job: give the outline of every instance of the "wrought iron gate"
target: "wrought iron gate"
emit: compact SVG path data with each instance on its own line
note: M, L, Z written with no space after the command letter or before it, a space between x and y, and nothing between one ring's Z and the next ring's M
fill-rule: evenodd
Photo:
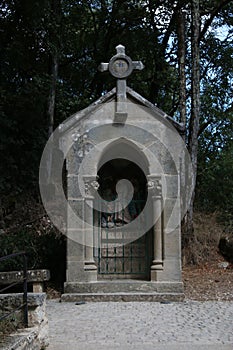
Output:
M98 268L98 273L104 277L103 275L107 276L114 275L118 275L119 278L147 278L148 276L151 257L150 249L151 249L150 235L148 232L138 239L129 243L127 243L130 237L138 236L133 232L127 232L127 230L122 230L123 225L127 228L127 224L124 221L124 213L122 214L122 222L113 220L104 222L101 210L101 204L100 202L99 209L96 213L95 220L96 225L94 231L95 246L94 255ZM144 205L144 201L135 200L133 204L138 207L139 207ZM141 220L140 225L144 224L143 220Z

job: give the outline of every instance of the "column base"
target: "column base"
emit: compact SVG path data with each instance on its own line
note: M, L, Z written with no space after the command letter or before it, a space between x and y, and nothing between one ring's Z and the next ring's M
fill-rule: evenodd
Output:
M153 260L151 267L151 270L163 270L163 261L159 260Z
M84 264L84 270L88 271L88 270L90 271L97 270L97 268L94 261L85 261Z
M162 274L163 274L163 262L158 260L154 260L152 263L151 270L151 281L156 281L160 279Z
M97 281L97 268L94 261L85 261L84 264L84 271L86 276L86 280L89 281Z
M154 282L163 280L162 275L163 277L163 271L161 270L151 270L150 277L151 281L155 281Z

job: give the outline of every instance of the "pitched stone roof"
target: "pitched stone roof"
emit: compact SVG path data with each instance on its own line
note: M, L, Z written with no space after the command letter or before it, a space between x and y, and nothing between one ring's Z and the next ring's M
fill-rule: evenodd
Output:
M114 101L116 97L116 88L114 88L102 96L97 100L91 104L86 108L74 114L68 118L62 123L59 126L59 131L64 132L68 129L73 127L76 123L84 118L91 113L98 109L100 105L108 102ZM152 115L154 114L169 121L181 134L185 132L185 127L183 124L176 121L171 117L169 116L155 105L150 102L132 89L128 87L126 89L127 94L127 98L131 99L142 106L146 107L150 109Z

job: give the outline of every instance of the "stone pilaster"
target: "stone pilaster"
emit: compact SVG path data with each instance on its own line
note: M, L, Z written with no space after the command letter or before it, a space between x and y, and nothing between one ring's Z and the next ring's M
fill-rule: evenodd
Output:
M93 204L96 192L99 188L99 184L97 180L96 181L96 176L88 175L83 176L85 195L85 250L84 269L87 274L88 281L97 281L97 268L94 261L93 252Z
M153 210L152 209L153 215L156 220L153 227L153 261L151 267L151 280L155 282L158 278L158 274L160 274L163 269L163 246L162 234L163 236L162 227L162 189L161 176L153 175L148 175L148 190L150 197L151 195Z

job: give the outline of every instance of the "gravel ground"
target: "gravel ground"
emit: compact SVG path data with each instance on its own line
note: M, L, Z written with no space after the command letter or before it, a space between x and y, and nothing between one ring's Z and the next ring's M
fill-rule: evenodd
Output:
M230 264L227 269L220 267L221 260L195 267L184 267L183 272L183 279L185 290L185 301L181 303L169 303L165 304L149 302L109 302L87 303L79 306L74 303L60 303L59 299L49 300L47 306L50 331L50 345L48 350L102 350L106 349L111 350L119 349L124 350L200 350L233 350L233 270Z
M202 302L189 300L182 303L171 303L167 304L144 302L108 302L88 303L81 305L77 305L74 303L59 303L58 300L50 300L47 307L50 327L50 343L49 350L58 350L66 348L70 350L84 350L120 349L164 349L188 349L209 349L233 349L233 302L218 302L214 301Z

